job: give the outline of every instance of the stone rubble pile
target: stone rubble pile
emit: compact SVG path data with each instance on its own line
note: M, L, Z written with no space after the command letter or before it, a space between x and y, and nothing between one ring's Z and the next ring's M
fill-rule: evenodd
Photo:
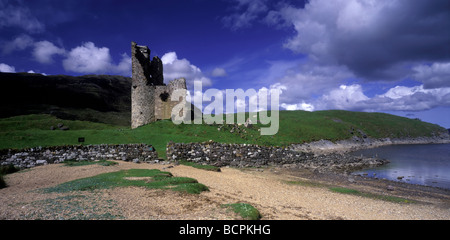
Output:
M138 162L146 162L157 161L158 157L157 153L152 145L142 144L128 144L112 145L103 144L99 145L82 145L66 146L44 147L40 147L17 150L10 149L8 150L3 150L0 154L0 165L7 165L12 164L21 169L26 168L53 163L59 163L68 160L75 160L79 161L88 160L99 160L103 159L110 160L118 160Z

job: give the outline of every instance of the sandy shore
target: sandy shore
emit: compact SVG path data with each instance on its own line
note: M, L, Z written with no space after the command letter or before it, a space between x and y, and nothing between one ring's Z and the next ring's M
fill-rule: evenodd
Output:
M241 202L250 203L260 211L264 219L270 220L283 219L412 219L450 219L450 191L441 189L356 177L350 179L346 176L330 174L315 174L307 171L291 170L278 168L254 169L245 169L223 168L221 172L213 172L180 165L166 168L170 165L152 164L139 164L117 161L118 165L110 166L92 165L88 166L68 167L61 164L54 164L37 167L4 176L9 187L0 190L0 219L165 219L239 219L239 216L220 207L223 204ZM57 194L42 193L38 190L76 179L92 176L102 173L134 168L159 169L170 172L175 176L191 177L208 186L210 191L195 195L187 194L165 190L154 190L135 187ZM388 194L416 201L416 203L396 203L364 197L333 192L329 190L329 186L340 186L383 195ZM292 184L292 182L306 183L308 184Z

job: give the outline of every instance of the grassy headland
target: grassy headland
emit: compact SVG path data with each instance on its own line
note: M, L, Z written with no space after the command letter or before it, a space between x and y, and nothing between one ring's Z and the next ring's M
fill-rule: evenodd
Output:
M135 129L127 127L94 122L74 120L63 120L50 115L43 114L18 116L0 119L0 149L13 148L17 149L40 146L77 145L79 136L85 138L84 144L115 144L138 143L152 144L158 152L159 156L164 158L166 145L168 141L181 142L201 142L210 140L226 143L243 143L270 146L286 146L293 143L302 143L316 141L322 139L333 141L348 139L354 136L362 137L383 138L430 137L447 130L437 125L428 123L416 119L412 119L381 113L369 113L332 110L311 112L299 111L280 111L280 122L278 134L271 136L262 136L258 130L265 125L254 124L252 128L246 128L242 125L229 125L185 124L175 125L169 120L158 121ZM64 131L57 129L52 131L49 127L61 124L70 128Z

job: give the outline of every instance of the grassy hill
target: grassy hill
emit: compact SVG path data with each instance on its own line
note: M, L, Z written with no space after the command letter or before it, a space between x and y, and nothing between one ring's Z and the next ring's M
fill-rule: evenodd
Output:
M324 139L334 141L350 138L354 136L363 137L382 138L389 137L394 138L432 136L448 131L437 125L416 120L382 113L373 113L342 111L318 111L314 112L296 111L280 111L280 121L279 132L272 136L261 136L258 129L264 125L256 124L251 128L234 125L205 125L185 124L175 125L169 120L158 121L135 129L118 125L76 120L63 120L51 115L43 114L18 116L0 119L0 149L78 144L78 137L84 137L86 141L84 144L103 144L146 143L154 146L161 157L165 157L165 147L168 141L181 142L199 142L211 140L218 142L231 143L243 143L274 146L286 146L293 143L302 143ZM50 130L50 126L56 126L61 123L69 127L68 131Z

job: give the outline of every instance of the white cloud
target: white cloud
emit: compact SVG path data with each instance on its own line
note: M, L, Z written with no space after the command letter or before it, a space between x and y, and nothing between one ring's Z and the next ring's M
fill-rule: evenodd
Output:
M164 78L166 83L174 79L181 78L185 78L187 82L188 87L192 87L195 82L201 82L203 87L207 87L212 85L211 79L205 77L201 70L196 66L192 64L186 59L178 59L176 52L171 52L164 54L161 58L162 64L163 62Z
M114 69L112 70L116 73L122 74L126 76L131 76L131 69L132 61L130 56L127 55L129 54L123 53L122 56L122 58L117 67L113 67Z
M220 68L216 68L212 71L211 75L215 77L222 77L227 75L226 71L224 70L226 69Z
M86 42L80 46L74 48L67 54L67 58L63 62L63 66L66 71L70 71L80 73L95 73L99 74L106 73L111 73L129 75L131 74L131 61L130 57L126 54L122 54L122 59L118 65L114 64L112 58L110 54L109 48L105 47L96 47L94 43L90 42Z
M63 55L66 53L65 49L57 47L52 43L48 41L39 41L34 44L34 49L32 53L35 60L41 63L45 64L49 64L53 62L53 58L52 60L53 55Z
M440 106L450 106L450 87L445 88L425 89L423 84L419 86L409 87L401 86L397 86L388 90L385 94L375 96L372 101L382 100L383 103L379 106L379 110L394 110L415 111L428 110Z
M430 89L424 89L423 85L410 87L402 86L396 86L383 93L370 98L366 96L361 85L357 84L351 85L342 85L338 88L332 90L328 93L315 100L313 104L317 110L336 109L362 111L419 111L428 110L440 106L450 106L450 88Z
M161 57L161 59L162 63L165 64L173 64L174 61L178 59L177 58L176 52L169 52L165 54Z
M285 109L290 111L292 110L296 110L311 111L309 112L314 111L315 108L314 107L312 104L309 104L303 101L301 103L295 104L290 104L282 103L280 106Z
M45 73L38 73L32 70L28 70L30 71L27 71L27 73L38 74L40 74L46 76L48 75Z
M34 47L31 53L35 61L44 64L49 64L53 63L53 57L56 55L64 56L65 58L62 62L64 69L71 72L90 74L120 74L126 76L131 76L131 58L126 53L122 53L119 63L115 64L112 57L111 57L109 48L105 47L98 47L92 42L87 42L68 51L63 48L58 47L51 42L46 40L35 42L29 35L24 34L17 37L13 40L4 44L2 47L2 54L8 54L17 50L24 50L30 47Z
M109 49L105 47L101 48L97 48L92 42L87 42L82 45L72 49L68 54L68 58L63 61L63 65L65 70L74 72L85 73L105 73L109 68L112 60L109 51Z
M280 99L281 102L287 104L297 104L303 101L309 101L312 97L321 95L340 85L353 76L345 67L329 66L322 66L311 61L306 63L273 62L267 75L276 80L276 83L272 83L270 87L278 87L282 92Z
M343 85L339 86L339 88L331 90L328 94L323 95L320 99L317 107L321 109L345 109L349 110L354 109L360 107L361 103L370 99L364 94L362 90L362 86L357 84L351 85Z
M15 67L2 63L0 63L0 72L16 73L15 72Z
M414 72L413 78L424 83L424 88L429 88L450 87L450 61L445 63L434 63L431 65L421 65L413 67Z

